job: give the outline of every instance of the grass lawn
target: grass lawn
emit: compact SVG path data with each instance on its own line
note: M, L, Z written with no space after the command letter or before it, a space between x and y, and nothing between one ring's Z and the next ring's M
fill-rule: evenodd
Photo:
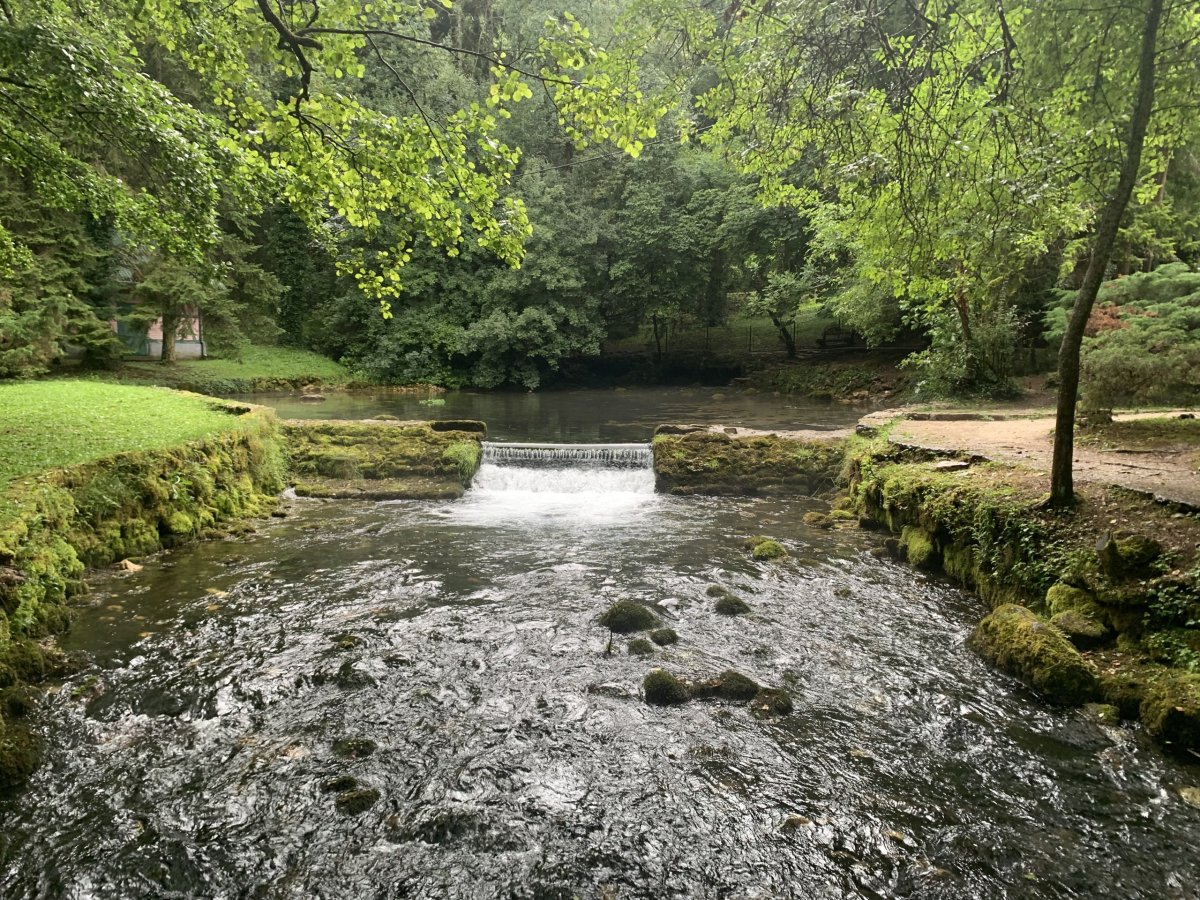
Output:
M237 427L238 419L203 398L183 395L163 388L131 386L80 380L51 380L47 381L0 384L0 497L13 479L45 470L77 464L125 451L155 449L185 442L211 433ZM3 502L0 498L0 517L3 513Z
M348 371L336 362L311 351L280 347L252 346L245 350L240 360L226 359L184 360L168 365L155 362L133 362L124 364L116 374L118 380L133 380L214 393L236 393L286 387L290 383L344 384L351 379Z

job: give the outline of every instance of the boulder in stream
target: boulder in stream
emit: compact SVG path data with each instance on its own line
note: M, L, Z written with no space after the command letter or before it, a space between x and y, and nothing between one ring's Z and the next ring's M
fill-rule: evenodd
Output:
M627 634L651 629L659 624L659 618L650 610L641 604L626 600L616 601L599 619L598 623L616 633Z

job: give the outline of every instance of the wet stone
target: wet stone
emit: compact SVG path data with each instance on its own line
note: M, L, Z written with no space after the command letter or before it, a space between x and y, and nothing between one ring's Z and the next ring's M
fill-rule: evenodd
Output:
M687 684L681 679L662 669L654 669L645 676L643 682L643 690L646 702L653 705L675 705L687 702L690 698L690 694Z
M326 793L339 793L355 789L358 785L357 779L352 776L346 775L330 777L321 783L321 790Z
M655 648L651 642L645 639L640 638L630 641L627 648L629 655L645 657L653 655Z
M340 793L335 800L335 804L338 811L347 815L356 815L366 812L380 799L381 795L379 791L371 788L350 790Z
M661 628L650 632L649 636L651 641L660 646L666 646L674 644L680 639L678 635L673 628Z
M371 755L376 749L376 743L369 739L358 737L345 737L334 741L332 747L334 754L340 756L350 758L361 758Z
M731 595L725 595L718 600L714 607L717 613L728 616L742 615L750 612L750 606L741 599Z

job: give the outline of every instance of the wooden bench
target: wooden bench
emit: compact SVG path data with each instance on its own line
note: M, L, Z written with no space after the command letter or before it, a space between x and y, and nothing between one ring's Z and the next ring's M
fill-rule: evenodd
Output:
M824 329L821 336L816 342L820 348L825 349L836 347L850 347L857 341L857 335L851 330L844 329L839 326L829 326Z

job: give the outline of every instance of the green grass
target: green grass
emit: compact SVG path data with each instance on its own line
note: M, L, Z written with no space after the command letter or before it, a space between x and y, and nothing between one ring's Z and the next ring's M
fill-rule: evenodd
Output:
M184 360L168 365L155 362L128 362L115 373L116 380L146 382L208 393L222 394L293 388L309 383L330 384L344 384L350 380L349 372L336 362L313 352L291 348L260 346L252 346L245 349L240 360L228 359Z
M723 325L706 328L702 325L690 324L671 325L668 335L664 335L664 352L709 350L709 352L731 356L774 351L783 352L785 348L776 328L768 317L752 317L735 312ZM794 324L797 347L801 349L816 347L816 342L825 328L835 324L833 319L821 311L820 307L814 305L800 308L794 316ZM623 338L606 341L605 349L609 352L653 351L654 345L652 325L641 326L637 334Z
M74 465L121 452L154 449L175 445L218 431L236 428L239 420L204 398L183 395L166 389L77 380L54 380L0 385L0 496L14 479L49 469Z

